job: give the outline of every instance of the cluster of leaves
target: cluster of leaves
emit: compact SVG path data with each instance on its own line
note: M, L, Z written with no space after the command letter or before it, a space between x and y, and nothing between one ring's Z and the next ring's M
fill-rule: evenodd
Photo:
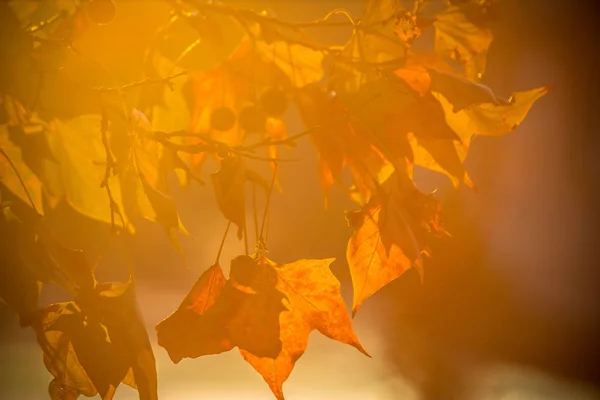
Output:
M337 280L328 267L333 260L301 260L282 266L268 259L265 227L273 188L285 189L277 174L280 146L292 147L302 136L309 136L318 155L319 177L325 196L335 184L357 203L357 209L345 212L352 233L346 250L354 292L352 315L368 297L413 267L423 276L422 256L430 256L429 242L449 236L443 224L440 205L434 195L419 191L412 180L415 165L447 175L454 185L476 187L463 166L473 135L502 135L516 128L548 88L537 88L502 99L480 83L493 35L487 24L494 15L497 1L415 1L409 9L399 0L367 0L360 20L336 9L322 19L306 23L285 23L265 11L194 0L168 0L172 13L145 51L143 77L134 83L120 84L101 61L91 59L75 44L90 25L110 23L118 9L112 0L49 1L0 3L2 68L0 72L0 180L3 196L1 223L3 242L0 298L19 312L22 325L35 328L47 368L55 378L49 386L52 400L99 394L110 400L120 382L137 388L142 399L157 398L154 358L144 326L136 311L134 282L98 283L83 253L61 246L45 223L44 214L63 200L84 216L108 223L115 234L134 234L140 217L160 223L175 249L183 255L176 232L187 233L169 192L168 177L174 171L183 187L194 181L204 185L202 167L207 158L214 157L220 168L210 176L216 200L224 217L237 227L237 237L246 242L246 254L233 259L227 280L218 261L202 274L178 309L156 327L159 341L174 362L238 348L243 358L261 374L277 398L283 399L282 385L305 350L312 329L367 354L356 337ZM247 187L264 189L266 205L260 230L255 210L255 255L248 254ZM323 45L306 32L326 25L351 29L349 42L339 46ZM37 308L41 283L57 282L73 295L73 301ZM289 107L296 107L307 129L289 136L283 117ZM250 162L267 162L274 172L270 181L249 166ZM426 30L434 31L430 48L418 41ZM342 178L347 169L351 183Z

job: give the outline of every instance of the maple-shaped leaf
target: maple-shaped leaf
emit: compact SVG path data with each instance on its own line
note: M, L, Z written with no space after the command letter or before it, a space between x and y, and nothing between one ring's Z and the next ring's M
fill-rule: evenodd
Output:
M246 256L240 256L232 261L230 279L226 282L219 266L215 264L201 276L179 308L157 326L159 344L167 349L173 361L177 362L184 357L195 357L227 351L237 346L242 355L263 377L278 399L283 399L282 384L289 376L296 362L305 351L310 332L315 329L335 340L349 344L366 354L351 327L351 321L340 293L340 285L328 267L334 259L320 260L301 260L287 265L278 265L266 259L256 259Z
M464 74L468 79L475 80L479 80L485 71L486 66L488 49L493 38L492 32L487 28L479 27L468 20L462 10L459 7L451 6L442 12L437 14L433 23L435 30L435 51L443 56L458 60L464 66Z
M94 289L80 293L75 301L50 305L41 311L39 321L34 327L44 354L44 362L48 370L54 377L49 390L58 394L66 392L90 397L98 394L105 400L112 399L121 380L137 389L142 400L157 400L157 383L154 358L148 337L137 310L134 290L130 281L117 283L97 285Z
M259 265L272 266L277 274L277 283L275 287L285 295L288 300L286 305L289 311L282 312L280 316L282 350L276 358L260 357L247 351L239 349L242 355L263 377L277 398L283 400L282 385L289 376L296 362L303 354L308 343L308 337L311 331L315 329L327 337L353 346L364 354L368 355L358 340L352 328L350 319L340 292L340 284L331 271L329 266L335 259L313 260L299 260L290 264L278 265L269 260L264 259L258 261Z

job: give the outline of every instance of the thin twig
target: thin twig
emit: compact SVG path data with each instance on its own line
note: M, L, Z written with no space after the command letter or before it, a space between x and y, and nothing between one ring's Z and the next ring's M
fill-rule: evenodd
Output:
M13 170L17 176L18 179L25 192L28 199L31 205L35 212L39 215L41 215L37 209L35 204L22 178L15 165L10 158L3 148L0 148L0 154L6 159Z
M185 152L191 154L195 154L203 152L218 152L220 149L245 158L261 161L270 162L297 162L300 160L292 159L282 159L278 158L257 156L249 153L251 151L241 147L232 147L223 142L215 140L203 134L197 134L179 130L181 131L163 132L155 131L153 139L167 147L176 151ZM174 137L194 137L206 143L179 144L166 140Z
M177 73L161 78L147 78L143 80L135 82L118 87L101 87L94 89L100 93L117 92L122 93L122 92L142 86L150 84L170 84L171 80L176 78L187 74L188 72L186 69Z
M263 235L266 223L268 211L269 211L271 198L277 175L278 166L276 163L273 170L273 174L272 178L267 196L265 208L263 215L262 224L261 226L259 238L259 242L263 242Z
M230 228L231 222L229 219L224 233L220 244L215 263L217 266L219 263L220 258L223 248L224 248L224 244Z
M259 142L250 145L240 146L234 146L233 149L238 151L247 152L251 152L258 148L279 145L286 145L294 147L296 145L295 140L310 134L318 131L323 128L319 126L315 126L306 130L288 137L284 139L277 140L273 140L269 137Z
M256 200L256 185L254 182L252 185L252 200L253 216L255 232L255 239L257 243L259 240L258 220L258 216Z

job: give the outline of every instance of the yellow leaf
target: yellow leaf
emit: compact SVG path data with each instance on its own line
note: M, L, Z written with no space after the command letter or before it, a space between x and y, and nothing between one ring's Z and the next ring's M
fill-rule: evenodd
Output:
M493 39L493 35L490 29L479 27L468 20L459 7L451 6L444 11L436 15L434 23L435 31L435 51L444 56L456 59L463 64L465 77L475 81L479 79L484 74L486 66L488 49Z

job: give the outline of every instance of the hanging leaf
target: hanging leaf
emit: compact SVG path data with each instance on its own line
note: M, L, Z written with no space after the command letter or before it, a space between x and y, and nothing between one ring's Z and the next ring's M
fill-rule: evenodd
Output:
M290 303L286 305L289 310L282 312L280 317L282 349L277 358L260 357L247 351L240 349L242 355L263 377L277 398L283 400L283 394L282 385L289 376L296 362L303 354L308 343L308 337L311 331L315 329L329 338L351 345L364 354L368 355L361 345L352 329L350 319L347 313L346 307L340 294L340 284L330 270L329 266L335 259L317 260L299 260L290 264L276 266L272 261L264 259L258 261L259 265L264 265L267 271L270 264L275 270L278 279L275 287L285 295Z
M433 24L435 28L435 51L445 57L458 60L464 66L464 74L469 80L480 80L485 71L487 60L487 52L493 38L492 32L487 28L478 27L468 20L459 7L451 6L444 11L436 15L435 20Z
M275 288L277 276L273 270L259 265L250 256L240 256L232 260L230 281L225 281L219 266L214 265L201 276L180 307L169 317L157 325L159 344L167 350L173 362L177 363L184 357L196 358L200 356L228 351L235 347L261 357L277 357L282 348L280 336L279 314L285 310L282 300L285 296Z
M231 350L235 346L225 334L225 328L221 326L217 329L210 329L204 316L207 311L212 308L226 286L227 282L219 265L215 264L205 271L199 278L176 311L156 326L158 344L166 349L172 361L177 364L182 358L187 357L193 358L209 354L217 354Z
M348 244L347 257L353 284L354 296L352 311L353 316L365 300L387 284L403 275L409 269L415 267L422 274L422 262L420 258L420 252L412 238L412 233L404 218L395 207L394 203L381 203L382 199L375 197L358 211L347 212L348 223L355 231Z
M474 184L464 168L463 163L467 155L473 135L503 135L515 129L525 117L534 103L548 91L547 87L543 87L513 94L506 105L497 105L490 103L472 105L458 112L453 112L454 106L442 95L438 93L432 93L443 107L447 124L457 135L462 141L434 140L409 136L415 159L414 164L448 175L456 187L461 182L474 189Z
M202 275L177 311L157 326L160 344L166 348L173 361L177 362L183 357L195 357L227 351L237 346L245 360L251 364L264 378L277 398L283 399L282 384L289 376L295 363L305 350L310 332L315 329L332 339L351 345L367 355L352 330L351 323L339 291L340 284L328 268L333 259L323 260L301 260L287 265L277 265L266 259L253 259L247 256L240 256L232 261L230 279L225 281L219 266L214 265Z
M80 293L75 301L50 305L41 311L39 325L35 326L38 337L38 341L44 352L44 363L54 379L50 386L51 391L59 389L90 397L98 394L105 400L112 399L120 382L125 381L138 390L141 400L157 400L157 382L154 358L148 337L143 324L136 310L135 294L131 281L111 284L99 284L94 289Z
M359 203L366 201L374 190L376 182L381 183L387 178L393 169L391 165L369 140L369 136L348 116L348 110L337 97L329 95L325 90L315 87L307 87L300 93L296 99L300 112L306 127L311 130L310 138L319 156L319 177L325 196L325 203L327 203L329 188L338 181L345 166L349 167L355 185L360 195Z

